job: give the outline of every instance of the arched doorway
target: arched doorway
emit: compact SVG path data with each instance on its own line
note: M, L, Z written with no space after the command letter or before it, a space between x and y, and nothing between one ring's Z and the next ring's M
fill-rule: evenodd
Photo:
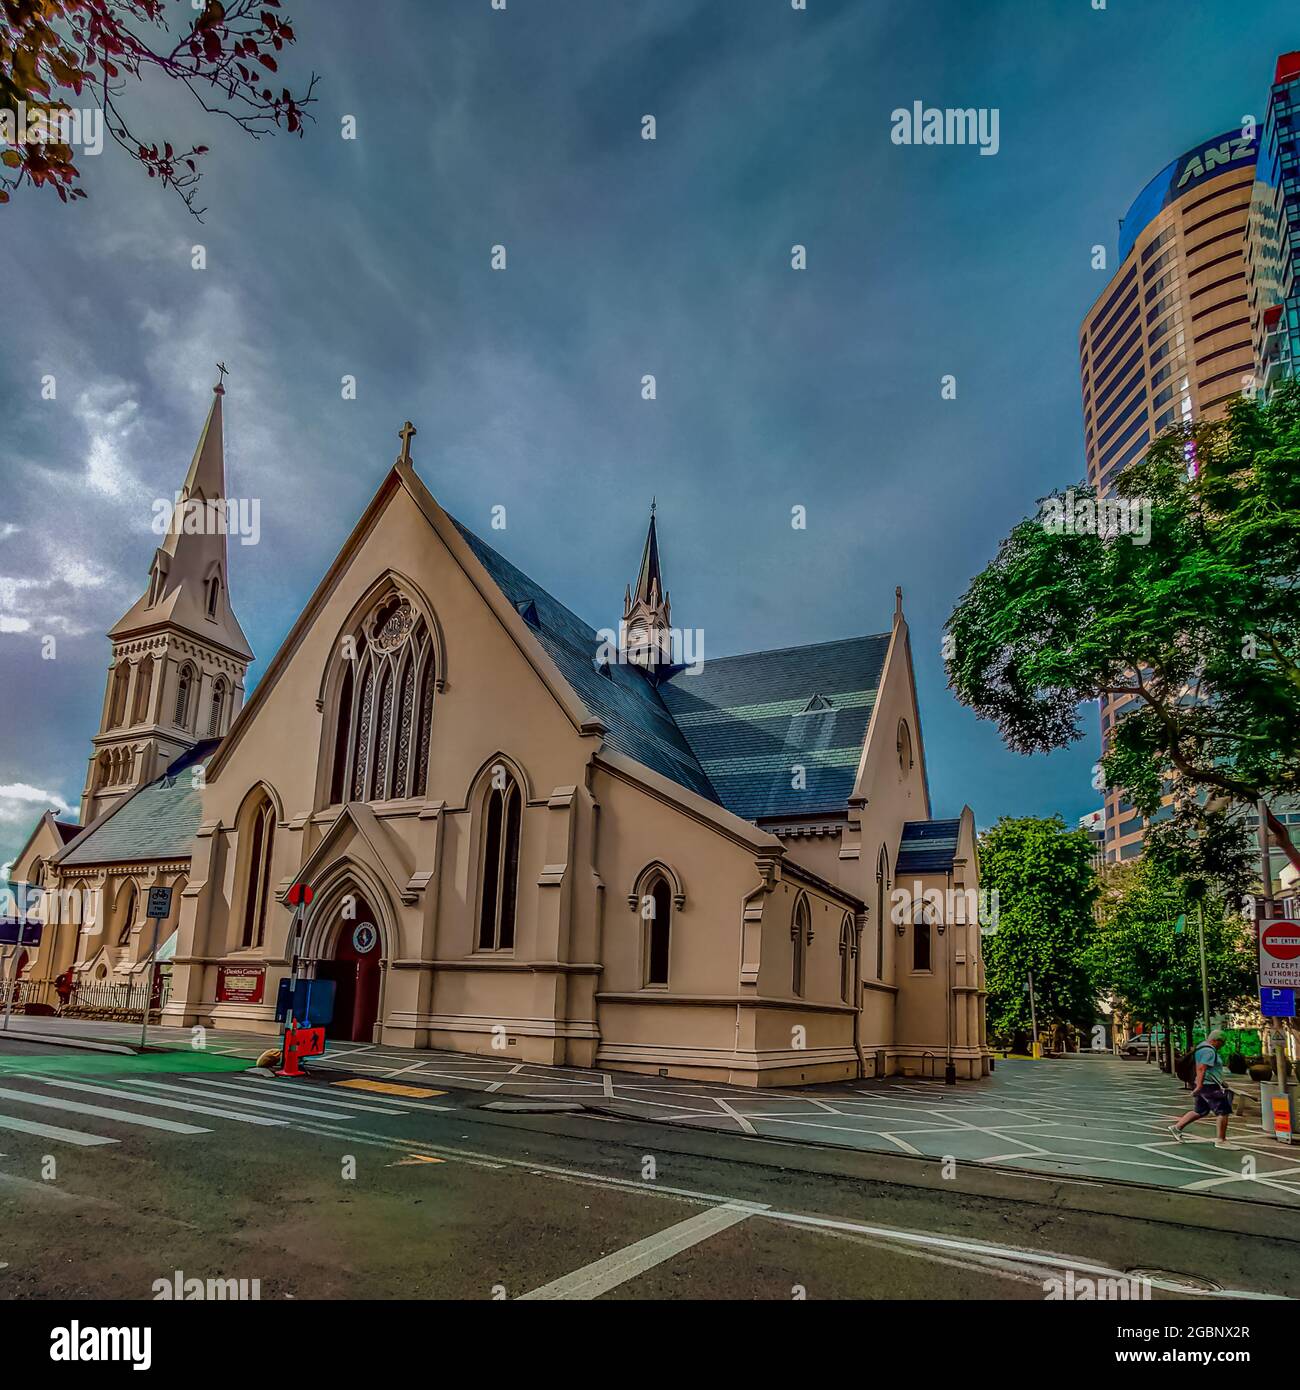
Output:
M381 936L377 916L361 893L346 893L331 912L335 919L324 938L332 943L331 955L317 962L316 978L334 980L336 988L333 1020L327 1028L327 1037L338 1040L371 1042L378 1013L380 985Z

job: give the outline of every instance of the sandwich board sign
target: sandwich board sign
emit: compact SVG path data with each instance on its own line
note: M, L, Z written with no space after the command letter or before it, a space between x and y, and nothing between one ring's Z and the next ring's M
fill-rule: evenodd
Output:
M1259 938L1260 989L1284 989L1300 987L1300 922L1285 920L1260 923Z

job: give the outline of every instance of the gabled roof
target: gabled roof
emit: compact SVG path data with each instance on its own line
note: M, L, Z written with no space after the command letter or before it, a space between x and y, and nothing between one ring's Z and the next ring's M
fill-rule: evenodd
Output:
M589 713L607 728L607 742L619 751L710 800L719 800L708 778L651 680L638 666L613 662L602 675L594 663L602 642L598 633L456 519L450 518L498 588L517 609L533 606L538 620L534 633Z
M63 844L67 844L80 833L83 828L80 824L56 820L52 823Z
M664 703L695 754L722 804L745 819L811 815L844 809L851 794L890 639L887 633L805 646L706 659L698 675L681 669L659 687ZM799 768L803 769L803 786L797 786Z
M960 819L906 822L901 833L895 869L895 878L902 874L944 872L953 868L960 825Z
M221 740L203 740L174 761L162 776L136 790L90 826L58 857L59 867L142 860L168 860L191 857L202 812L202 788L193 786L192 767L206 764Z

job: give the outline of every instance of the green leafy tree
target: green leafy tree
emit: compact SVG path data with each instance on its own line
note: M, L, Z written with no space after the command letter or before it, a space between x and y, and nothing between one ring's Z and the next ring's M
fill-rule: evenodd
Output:
M62 117L75 107L95 110L111 138L161 184L176 191L193 214L202 216L194 204L205 145L174 149L172 143L135 134L125 109L130 91L150 73L182 83L206 112L222 115L256 139L279 128L301 135L316 78L296 97L287 87L273 88L283 50L295 42L294 28L279 12L281 0L205 0L201 7L184 0L0 0L0 119L0 179L0 203L9 202L11 191L24 184L52 187L63 202L86 197ZM179 21L176 35L169 35L168 11Z
M1039 516L1016 525L989 566L975 578L948 621L950 684L961 701L998 725L1006 744L1022 753L1060 748L1081 736L1080 705L1109 697L1130 697L1132 708L1117 720L1102 767L1107 784L1124 788L1139 811L1152 816L1172 782L1224 805L1245 806L1300 794L1300 382L1282 385L1267 405L1239 398L1225 420L1181 425L1167 432L1116 481L1124 513L1085 489L1046 498ZM1300 853L1285 825L1269 810L1268 825L1298 869Z
M1032 971L1036 1014L1040 1035L1066 1024L1087 1030L1095 1015L1095 998L1086 952L1094 925L1093 906L1097 891L1093 844L1085 831L1069 830L1060 818L1014 818L1004 817L981 836L979 845L981 889L996 906L996 929L986 940L985 958L989 1027L995 1036L1006 1039L1030 1032L1030 1001L1025 989Z
M1202 1011L1202 990L1196 910L1203 910L1210 1014L1222 1014L1247 1005L1254 995L1255 967L1251 930L1221 891L1194 896L1195 880L1179 878L1170 871L1170 860L1162 851L1132 863L1108 867L1099 904L1099 926L1088 953L1094 984L1130 1016L1165 1028L1165 1067L1172 1066L1171 1045L1174 1023L1180 1023L1190 1043L1192 1024Z

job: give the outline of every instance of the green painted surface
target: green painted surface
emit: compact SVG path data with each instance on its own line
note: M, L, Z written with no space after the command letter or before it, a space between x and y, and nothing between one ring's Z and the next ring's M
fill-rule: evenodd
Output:
M180 1049L135 1055L108 1053L91 1053L52 1047L47 1055L20 1055L0 1056L0 1073L54 1074L69 1073L83 1076L98 1075L103 1076L159 1073L238 1072L253 1066L251 1059L211 1054L191 1049Z

